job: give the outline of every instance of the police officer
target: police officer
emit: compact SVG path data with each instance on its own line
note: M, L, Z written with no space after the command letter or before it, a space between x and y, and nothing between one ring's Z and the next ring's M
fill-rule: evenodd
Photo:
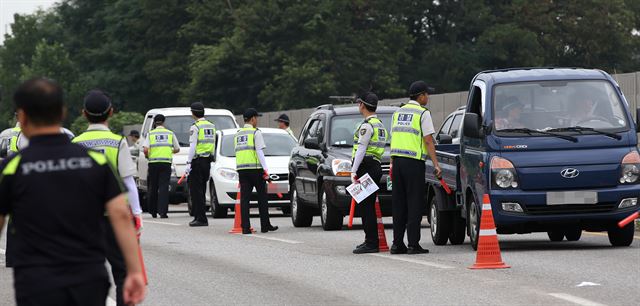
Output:
M134 164L125 138L110 131L108 127L108 120L113 114L112 99L105 93L99 90L90 90L84 98L83 115L90 123L86 131L72 140L73 143L77 143L89 149L103 153L112 167L117 171L128 191L128 202L134 217L134 223L139 236L142 228L141 211L136 183L133 177L137 170ZM125 262L120 249L117 244L116 238L106 215L103 221L105 227L107 260L109 261L116 289L116 299L117 305L124 305L122 289L126 274Z
M188 224L193 227L198 226L208 226L208 221L205 214L205 199L206 185L209 179L212 157L215 151L215 138L216 130L215 125L204 118L205 112L204 105L200 102L196 102L191 105L192 117L196 120L190 129L190 148L187 161L186 171L188 174L188 183L194 216L194 220Z
M104 264L105 255L103 217L104 210L108 211L111 224L126 261L127 273L124 291L124 302L129 303L140 303L145 294L144 278L138 256L137 244L124 189L104 155L70 142L69 138L60 132L61 125L64 115L63 90L52 81L40 78L27 81L18 88L14 97L23 134L30 139L30 146L7 159L0 166L0 230L7 214L12 213L14 227L9 233L14 245L14 286L17 305L104 305L109 291L109 280Z
M381 161L387 140L387 132L382 123L377 117L375 112L378 104L378 97L373 93L367 93L356 100L359 104L359 111L365 119L356 131L354 135L354 144L352 152L353 165L351 172L351 179L353 183L357 183L359 178L368 173L374 182L379 182L382 176ZM353 254L374 253L379 252L379 239L377 229L377 218L375 208L375 204L377 191L358 204L361 212L363 228L365 233L365 241L354 250Z
M20 150L26 148L29 144L28 138L23 135L21 131L20 123L18 121L15 126L12 130L12 132L8 150L9 155L17 153ZM70 139L72 139L76 136L71 131L63 127L59 130L64 134Z
M171 174L171 167L173 154L179 152L180 148L177 138L174 133L163 126L165 121L165 115L159 114L154 117L154 124L155 128L149 132L148 136L145 140L143 146L144 153L148 160L148 175L147 179L148 185L148 210L154 219L159 214L161 218L167 218L169 198L169 185Z
M290 122L289 118L286 114L282 114L274 121L278 122L278 128L284 130L292 137L297 141L297 139L290 127Z
M392 197L393 204L392 208L393 218L394 240L390 252L394 254L417 254L428 253L428 249L424 249L419 245L420 237L420 227L424 206L425 184L424 180L426 155L429 155L435 167L436 176L440 176L441 171L435 155L430 153L435 151L433 137L434 129L430 113L425 107L429 100L429 95L433 90L423 81L415 81L409 88L410 101L394 113L391 132L392 136L391 141L392 175L393 184ZM408 248L404 243L404 234L407 230Z
M243 234L251 234L250 215L249 209L252 192L255 186L258 197L258 203L261 225L261 232L275 231L279 227L271 225L269 215L266 182L269 178L265 156L263 151L266 146L262 134L257 128L259 114L254 108L249 108L243 113L244 123L243 128L239 129L234 138L234 142L236 157L236 169L239 175L241 198L241 208L242 226Z

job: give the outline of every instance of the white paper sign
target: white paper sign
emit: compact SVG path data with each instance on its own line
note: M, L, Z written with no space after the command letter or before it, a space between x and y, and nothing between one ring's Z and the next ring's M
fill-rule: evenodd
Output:
M359 179L360 184L352 184L346 187L349 194L354 198L357 203L359 203L375 192L379 189L378 185L373 181L369 174L366 174Z

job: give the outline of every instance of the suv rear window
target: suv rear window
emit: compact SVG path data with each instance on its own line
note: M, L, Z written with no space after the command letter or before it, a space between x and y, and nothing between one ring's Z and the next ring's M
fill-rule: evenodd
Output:
M364 120L361 115L344 115L342 116L333 116L331 123L330 140L329 144L333 146L353 146L353 141L356 130ZM388 132L390 130L393 113L385 113L383 114L377 114L378 118L380 119ZM388 133L387 143L390 144L391 137L391 133Z

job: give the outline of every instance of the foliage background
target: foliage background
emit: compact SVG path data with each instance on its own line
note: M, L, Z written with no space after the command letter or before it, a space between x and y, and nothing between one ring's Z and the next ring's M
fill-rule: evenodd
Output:
M80 114L83 94L93 87L108 91L114 97L117 110L142 113L150 108L185 105L200 99L209 107L226 108L237 113L250 105L264 111L308 107L327 102L330 95L349 95L372 89L382 98L402 97L411 81L422 79L434 85L439 92L465 90L470 78L480 70L523 66L575 66L601 69L614 73L640 70L640 0L504 0L450 0L428 1L406 0L209 0L62 0L54 8L28 15L18 15L0 50L0 128L10 126L13 112L11 97L13 89L24 79L41 75L56 79L66 90L69 114Z

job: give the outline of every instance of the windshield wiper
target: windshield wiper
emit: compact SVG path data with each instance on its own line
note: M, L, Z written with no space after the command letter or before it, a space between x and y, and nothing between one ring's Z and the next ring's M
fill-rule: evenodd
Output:
M593 132L613 138L617 140L621 140L622 138L623 137L617 134L603 131L588 127L574 126L572 127L556 128L548 130L548 131L559 132L577 132L581 134L585 131L589 132Z
M347 144L332 144L333 147L348 148L354 147L352 146L354 145Z
M502 132L523 133L525 133L531 136L534 132L535 133L552 136L574 142L577 142L578 140L577 138L572 136L559 134L547 131L543 131L526 128L512 128L510 129L502 129L497 131Z

